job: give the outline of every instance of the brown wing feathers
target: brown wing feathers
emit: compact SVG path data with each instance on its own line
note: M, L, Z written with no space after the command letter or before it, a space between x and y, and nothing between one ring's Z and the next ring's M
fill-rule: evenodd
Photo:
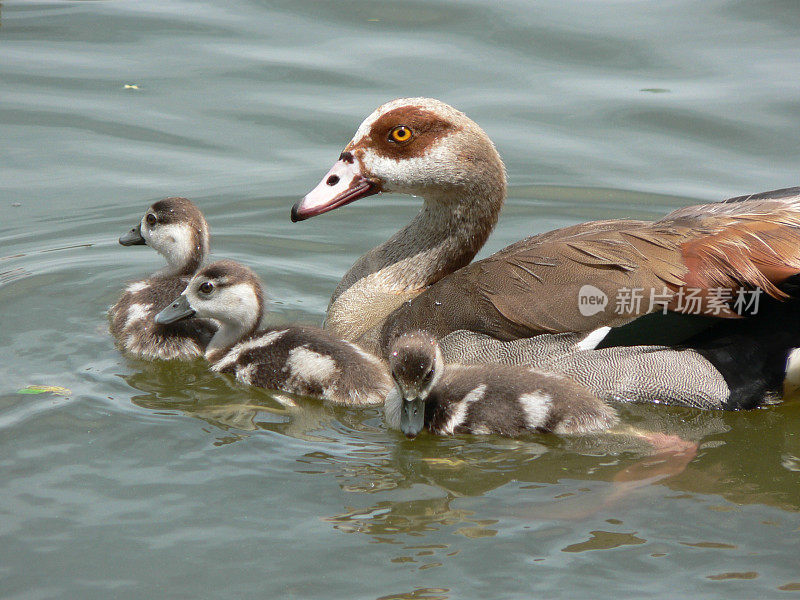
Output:
M716 288L731 290L760 288L776 299L787 296L777 287L790 276L800 273L800 188L728 201L679 209L656 222L626 221L604 221L573 226L528 238L452 274L432 286L393 315L384 328L384 340L404 327L423 324L438 337L459 328L478 330L503 340L546 332L588 331L603 325L620 325L661 306L650 306L649 291L673 293L695 287L703 298ZM608 306L598 314L587 316L578 311L578 294L584 285L594 286L608 296ZM614 298L623 289L645 290L639 308L619 315L614 309ZM737 317L737 313L722 308L716 316ZM674 295L669 309L679 308ZM474 313L466 316L465 306Z
M727 210L722 214L716 214L708 218L706 233L693 239L689 239L681 246L682 260L688 271L684 278L687 285L706 289L716 287L723 288L758 287L773 297L782 299L787 296L777 286L791 276L800 272L800 197L793 197L786 201L768 200L744 200L734 204L721 204L716 206L739 210Z

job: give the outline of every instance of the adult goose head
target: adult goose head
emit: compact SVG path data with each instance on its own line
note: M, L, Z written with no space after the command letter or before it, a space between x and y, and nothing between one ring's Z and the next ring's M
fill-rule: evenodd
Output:
M359 340L375 350L379 328L393 311L434 282L469 263L485 242L495 225L505 197L506 185L504 166L492 142L479 126L462 113L439 101L426 98L411 98L392 101L380 107L363 122L332 168L323 178L319 185L292 208L292 220L299 221L329 211L364 197L381 192L394 192L421 196L424 200L423 208L411 223L386 242L359 259L345 276L333 294L325 326L350 339Z
M384 355L400 332L424 328L438 338L459 329L484 333L503 341L546 333L589 332L606 327L621 327L625 344L672 343L705 327L707 319L734 318L753 306L740 295L758 289L782 298L781 284L800 271L800 188L785 189L680 209L655 222L624 220L591 222L533 236L514 244L488 258L465 267L485 241L496 222L506 190L504 167L490 140L477 125L460 112L437 100L414 98L396 100L383 105L363 122L330 173L292 209L292 220L306 219L383 190L423 196L423 209L405 228L358 260L337 286L328 309L327 327ZM673 314L695 314L688 327L667 326L638 318L652 313L659 320L664 310ZM598 311L581 305L581 297L588 292L601 300ZM632 332L620 326L635 323ZM688 303L687 294L700 299ZM627 300L619 310L616 301Z

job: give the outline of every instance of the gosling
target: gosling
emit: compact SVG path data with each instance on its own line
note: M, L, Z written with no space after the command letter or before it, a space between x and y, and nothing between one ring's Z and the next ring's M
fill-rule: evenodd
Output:
M458 433L491 434L514 437L533 432L550 432L558 434L580 434L604 430L618 423L615 410L580 385L562 376L499 364L467 365L445 364L436 340L426 332L417 331L404 334L395 341L389 355L389 366L396 385L386 399L384 409L387 426L401 431L409 438L415 438L423 428L436 435L450 435Z
M139 224L118 239L122 246L149 245L166 259L167 266L145 279L131 283L126 287L118 301L109 309L110 331L118 345L123 351L144 359L174 359L189 360L202 357L206 346L217 328L209 321L200 319L167 325L156 323L153 316L170 304L185 287L204 260L209 250L209 228L201 211L189 199L176 197L160 200L148 208Z
M222 260L205 267L193 277L182 294L156 316L156 322L163 325L172 324L193 317L209 318L218 324L218 329L206 348L205 355L214 371L234 374L236 379L244 384L300 395L319 397L331 403L350 406L382 404L392 385L386 368L380 360L353 344L317 327L295 325L258 329L264 306L264 295L261 282L251 269L234 261Z

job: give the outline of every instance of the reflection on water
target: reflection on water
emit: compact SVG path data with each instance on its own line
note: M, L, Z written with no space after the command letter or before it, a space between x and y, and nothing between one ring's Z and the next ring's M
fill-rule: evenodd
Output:
M482 520L476 519L473 511L454 509L449 505L454 498L449 495L445 497L403 502L399 501L383 501L365 509L355 509L325 518L325 520L334 524L334 528L345 533L362 533L372 536L375 543L385 543L402 544L387 536L399 534L412 537L421 537L426 531L438 531L445 527L451 528L465 523L471 526L465 529L456 530L455 534L467 531L485 531L487 536L492 535L497 532L473 527L496 523L496 520ZM480 537L477 535L471 535L467 537Z
M164 414L182 413L198 418L227 432L235 430L246 432L266 430L309 441L331 441L331 437L314 434L329 426L335 417L333 409L316 400L297 397L286 394L242 386L229 376L211 372L203 360L191 363L175 364L158 361L151 363L138 361L141 370L122 376L131 387L145 393L132 395L131 401L138 406ZM232 431L232 435L220 437L219 443L232 443L244 437Z
M795 435L799 404L795 401L750 413L704 412L685 407L619 405L623 426L608 433L574 437L536 434L520 440L488 436L420 437L412 441L384 427L380 408L355 410L328 406L316 400L283 395L239 385L228 376L209 372L205 363L149 363L131 360L124 381L138 392L130 396L133 404L163 416L178 415L199 419L221 433L216 436L215 447L245 442L252 436L275 434L311 443L312 447L295 455L293 472L309 480L308 489L324 489L331 482L344 494L310 519L326 524L335 532L354 535L382 548L383 562L392 568L410 570L418 574L452 569L475 544L508 544L507 537L523 531L526 542L515 551L525 553L531 563L553 561L556 554L579 555L639 549L648 558L670 557L676 545L714 557L740 551L724 534L684 535L666 546L654 533L632 525L624 515L641 510L654 501L692 503L707 514L740 514L743 504L771 506L794 513L800 512L800 484L796 476L800 445ZM713 557L702 575L710 581L746 580L758 570L727 570L713 567ZM397 591L386 598L450 598L449 588L419 587L407 592ZM656 446L643 432L653 432L685 441L684 446ZM754 436L762 437L761 452L747 451ZM782 581L787 590L796 582ZM773 525L782 533L786 525Z
M618 455L620 441L613 438L611 454L600 454L601 441L596 439L590 455L578 454L575 449L552 448L534 442L495 440L485 442L466 439L428 440L401 442L397 445L357 459L351 455L339 457L318 453L305 456L298 461L314 469L302 469L304 473L334 475L342 490L361 496L355 502L363 504L364 494L376 494L379 499L358 507L346 507L344 512L324 518L342 532L367 534L380 543L407 544L401 538L423 536L425 532L446 530L453 534L472 538L493 537L498 531L492 527L499 519L487 519L474 511L458 507L458 498L484 495L509 484L537 492L525 494L537 498L501 510L505 515L531 522L549 523L555 520L585 519L622 501L630 501L638 487L654 483L683 470L693 454L672 453L641 457L641 453L628 451ZM562 477L594 471L605 485L580 486L577 490L565 493L556 485Z
M574 553L592 550L607 550L617 548L621 546L645 544L647 540L637 537L632 533L622 533L602 531L590 531L592 538L586 541L568 546L561 551L566 552Z
M541 434L518 440L487 436L421 437L412 441L384 428L380 408L355 410L328 406L318 401L241 386L229 377L209 372L202 361L187 364L141 363L139 369L123 379L140 393L131 396L136 405L164 414L188 414L230 434L229 442L253 432L268 431L303 440L335 442L339 453L314 450L297 458L299 474L333 476L343 491L364 497L391 492L394 496L326 518L343 531L382 534L424 530L432 524L475 523L474 516L449 508L452 499L485 495L512 482L533 489L573 478L609 483L587 496L583 492L553 499L554 503L526 511L530 518L582 518L612 503L622 501L642 486L657 483L686 493L715 494L735 503L760 503L800 511L800 483L796 477L800 444L791 425L800 407L796 401L756 413L776 452L772 454L745 452L754 420L739 413L704 412L684 407L626 405L619 407L625 427L605 434L569 437ZM691 447L661 452L640 435L644 430L672 435L691 443Z
M378 597L376 600L446 600L450 597L449 592L450 590L446 588L417 588L412 591L405 593L392 594Z
M325 442L327 446L297 456L297 474L333 480L346 495L339 511L318 516L337 532L367 536L372 543L389 546L388 563L418 570L436 569L461 555L463 540L495 539L500 531L516 523L545 539L557 539L570 530L557 527L557 522L594 524L599 515L623 512L648 501L653 484L674 490L673 498L703 502L712 511L728 510L739 504L758 502L793 511L800 511L800 486L790 469L777 476L770 456L744 453L739 461L730 457L741 452L734 439L753 434L740 426L739 415L716 412L702 412L683 407L622 406L623 421L638 432L649 430L673 434L692 443L689 450L660 452L639 436L625 431L572 438L544 434L518 440L493 437L461 436L438 438L423 436L411 442L383 428L380 409L346 410L304 398L291 398L240 386L227 377L209 373L202 363L181 365L145 364L125 380L141 392L131 398L139 406L164 414L188 414L226 432L216 444L232 443L258 433L269 432L315 442ZM579 553L650 544L649 538L611 518L612 529L590 527L583 537L559 544L563 553ZM796 451L792 434L781 434L781 415L759 410L783 456ZM703 539L684 542L692 547L724 552L731 544ZM470 506L469 499L485 498L480 506ZM792 403L774 410L794 411Z

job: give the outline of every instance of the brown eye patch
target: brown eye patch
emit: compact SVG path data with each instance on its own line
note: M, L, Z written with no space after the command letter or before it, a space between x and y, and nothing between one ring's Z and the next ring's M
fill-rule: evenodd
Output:
M401 106L386 113L376 120L368 134L354 148L362 147L371 149L381 156L398 159L424 155L433 144L458 129L453 123L432 112L417 106Z

